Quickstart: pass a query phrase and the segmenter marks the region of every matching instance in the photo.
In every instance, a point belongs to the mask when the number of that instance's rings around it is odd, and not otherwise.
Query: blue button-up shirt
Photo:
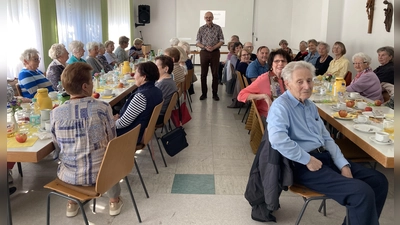
[[[249,79],[253,78],[257,78],[260,75],[265,73],[268,72],[269,68],[269,66],[267,62],[263,67],[259,62],[257,58],[255,61],[251,62],[248,66],[246,70],[246,77],[250,78]]]
[[[314,65],[315,66],[317,60],[320,56],[318,52],[315,52],[313,55],[310,51],[307,56],[304,59],[304,61],[308,62]]]
[[[302,103],[295,98],[288,90],[274,101],[273,101],[267,117],[269,137],[270,142],[272,147],[280,152],[285,157],[293,161],[306,165],[310,160],[310,156],[309,152],[323,145],[330,153],[334,163],[340,169],[349,163],[344,157],[339,148],[331,137],[318,113],[316,105],[311,101],[307,99]]]

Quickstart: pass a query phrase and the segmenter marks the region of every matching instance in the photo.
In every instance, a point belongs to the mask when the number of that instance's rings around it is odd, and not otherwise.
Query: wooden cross
[[[373,16],[374,10],[374,6],[375,0],[367,0],[366,6],[366,10],[368,17],[369,22],[368,25],[368,33],[372,33]]]

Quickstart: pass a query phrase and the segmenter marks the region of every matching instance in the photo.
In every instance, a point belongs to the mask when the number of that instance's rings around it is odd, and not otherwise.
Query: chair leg
[[[249,107],[247,107],[242,119],[242,123],[243,122],[246,116],[250,109],[251,105],[250,103],[248,106]],[[247,122],[247,119],[246,120]]]
[[[147,145],[150,152],[150,156],[152,160],[153,164],[157,174],[159,174],[158,169],[155,162],[154,157],[154,156],[150,147],[149,144]]]
[[[326,199],[323,199],[318,210],[318,212],[322,212],[321,211],[323,208],[323,213],[325,217],[326,215]]]
[[[295,225],[298,225],[299,224],[302,217],[308,205],[308,204],[310,201],[308,198],[303,205],[303,206],[299,215],[296,221]]]
[[[346,217],[345,222],[346,220],[346,225],[350,225],[349,218],[349,211],[347,207],[346,208]]]
[[[21,177],[23,177],[22,167],[21,162],[17,162],[18,171]]]
[[[93,202],[93,208],[92,210],[95,214],[96,210],[96,200],[94,197]]]
[[[135,160],[134,159],[134,163],[139,176],[140,180],[142,184],[142,186],[145,192],[147,198],[149,198],[149,195],[146,187],[142,177],[141,173],[137,164]]]
[[[48,225],[50,225],[50,201],[51,191],[48,195],[47,200],[47,208],[46,223]]]
[[[164,156],[162,150],[161,146],[159,142],[159,139],[156,135],[156,140],[161,154],[165,167],[167,167],[167,164]]]
[[[135,209],[138,220],[141,223],[142,222],[137,206],[135,201],[134,198],[131,188],[131,187],[128,180],[128,179],[126,175],[125,179],[130,195]]]
[[[187,97],[187,101],[189,105],[191,112],[193,112],[192,108],[191,103]]]

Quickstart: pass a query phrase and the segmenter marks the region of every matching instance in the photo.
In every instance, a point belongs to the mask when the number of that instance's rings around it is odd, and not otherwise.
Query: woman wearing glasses
[[[270,66],[270,70],[266,73],[262,74],[247,87],[241,90],[237,98],[239,102],[244,102],[252,100],[256,100],[256,107],[259,111],[260,115],[266,117],[268,113],[269,108],[272,103],[272,99],[277,97],[281,95],[286,89],[283,81],[281,75],[283,68],[291,61],[291,57],[288,52],[282,49],[279,49],[270,53],[267,61]]]
[[[382,90],[379,79],[375,73],[374,73],[370,67],[371,58],[364,53],[360,52],[355,54],[352,58],[353,63],[354,67],[357,72],[356,76],[354,78],[351,83],[346,89],[347,92],[358,92],[362,96],[372,100],[379,100],[383,102]]]
[[[344,56],[346,54],[346,50],[345,46],[342,42],[338,41],[336,42],[335,42],[332,48],[332,52],[335,56],[334,58],[329,64],[328,70],[323,74],[324,76],[329,75],[330,75],[337,77],[344,78],[348,71],[350,61]]]
[[[22,96],[30,99],[34,97],[36,93],[38,88],[47,88],[49,92],[54,91],[52,84],[44,75],[42,71],[38,70],[39,65],[40,61],[39,53],[35,48],[31,48],[26,50],[21,54],[20,59],[23,63],[24,67],[20,72],[18,76],[18,83],[21,89]]]

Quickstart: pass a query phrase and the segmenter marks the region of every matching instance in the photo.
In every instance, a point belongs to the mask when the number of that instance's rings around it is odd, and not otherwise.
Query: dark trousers
[[[201,50],[200,53],[201,75],[201,83],[202,95],[207,95],[208,90],[207,83],[207,77],[209,66],[211,67],[212,77],[212,91],[213,95],[217,95],[218,91],[218,72],[219,66],[220,52],[219,50],[215,50],[211,52],[205,50]]]
[[[380,172],[349,161],[353,179],[346,178],[341,174],[339,169],[334,164],[328,151],[321,153],[312,153],[310,154],[320,160],[323,164],[322,169],[311,173],[305,165],[293,162],[294,182],[304,185],[333,199],[343,206],[346,206],[349,211],[349,220],[351,225],[362,225],[366,224],[371,225],[379,224],[379,218],[386,200],[388,189],[388,182],[386,177]]]

